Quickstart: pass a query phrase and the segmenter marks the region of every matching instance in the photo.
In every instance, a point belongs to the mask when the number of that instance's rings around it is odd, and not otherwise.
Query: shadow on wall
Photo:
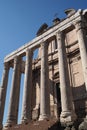
[[[77,115],[78,118],[84,118],[86,114],[86,91],[85,84],[84,84],[80,86],[72,87],[72,93],[74,104],[75,111]],[[58,113],[61,113],[61,97],[60,87],[59,80],[55,82],[53,80],[49,79],[50,83],[49,85],[50,87],[50,93],[53,98],[53,101],[55,105],[57,102],[59,107],[60,105],[60,108],[56,108],[58,109]],[[33,82],[34,84],[33,91],[35,91],[34,95],[32,95],[33,97],[33,108],[35,108],[36,104],[36,99],[37,95],[36,93],[36,89],[37,85],[35,88],[36,81],[38,83],[39,87],[40,90],[40,69],[38,73],[36,72],[38,71],[34,72],[34,74],[36,73],[35,77],[33,78],[36,79],[34,78],[39,77],[35,80],[32,80],[35,82]],[[39,116],[39,111],[40,107],[38,110],[37,119]]]
[[[86,103],[87,97],[85,84],[82,84],[82,85],[74,87],[72,87],[72,93],[74,104],[75,111],[78,118],[85,118],[87,112],[86,107]],[[51,80],[50,81],[50,94],[53,95],[54,99],[54,104],[56,102],[55,99],[57,100],[58,106],[60,104],[61,105],[61,97],[60,86],[59,82],[56,82],[56,83]],[[61,107],[60,105],[60,109],[59,107],[58,110],[59,112],[57,113],[61,113]]]
[[[86,98],[87,100],[86,95],[87,95],[86,92],[85,84],[83,84],[83,85],[75,87],[72,87],[72,92],[74,103],[76,113],[79,119],[80,118],[84,118],[86,114]]]

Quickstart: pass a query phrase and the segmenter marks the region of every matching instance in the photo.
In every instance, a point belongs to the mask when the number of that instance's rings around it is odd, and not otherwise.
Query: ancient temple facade
[[[22,125],[31,121],[41,121],[46,120],[55,119],[59,121],[63,124],[71,123],[76,121],[76,119],[80,119],[87,118],[86,112],[87,104],[87,10],[80,10],[69,9],[65,10],[66,18],[62,19],[57,18],[53,20],[53,24],[50,28],[45,24],[38,30],[36,38],[29,42],[10,54],[5,57],[4,62],[4,68],[0,90],[0,128],[8,129],[17,125],[18,117],[19,102],[21,75],[24,74],[24,79],[22,108],[21,123]],[[11,68],[13,70],[12,79],[12,83],[11,90],[9,90],[10,98],[8,113],[7,120],[6,124],[3,127],[3,119],[4,111],[6,96],[6,92],[8,88],[8,81],[10,77],[9,72]],[[35,50],[38,50],[38,55],[36,59],[33,57]]]

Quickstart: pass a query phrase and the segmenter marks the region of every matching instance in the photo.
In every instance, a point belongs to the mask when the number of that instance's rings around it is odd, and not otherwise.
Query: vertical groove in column
[[[40,91],[41,89],[41,92],[40,96],[41,94],[40,105],[40,115],[39,120],[43,120],[49,118],[50,114],[50,97],[49,92],[50,94],[49,89],[49,75],[48,60],[48,47],[47,43],[42,43],[41,46],[41,86]]]
[[[0,127],[2,127],[3,118],[4,114],[4,110],[5,104],[6,94],[8,81],[9,69],[10,67],[8,62],[5,62],[4,65],[4,71],[3,72],[1,85],[0,90]]]
[[[81,57],[82,67],[84,79],[86,90],[86,98],[87,96],[87,43],[86,32],[84,20],[83,21],[82,23],[81,19],[79,22],[78,20],[75,24],[76,29],[77,33],[78,41],[80,52]],[[85,104],[86,112],[86,117],[84,121],[87,123],[87,100]],[[81,125],[85,126],[83,125],[84,123],[83,121],[83,123],[82,125],[81,123]]]
[[[21,72],[20,68],[21,70],[20,66],[21,68],[21,57],[16,56],[14,59],[14,67],[12,79],[12,85],[11,90],[10,101],[8,113],[7,122],[5,126],[6,127],[13,126],[11,125],[17,124],[18,111],[19,101],[20,86]]]
[[[26,54],[25,70],[24,87],[23,100],[22,113],[22,117],[21,122],[24,123],[29,122],[27,121],[31,120],[32,116],[31,111],[31,100],[32,86],[32,59],[33,53],[31,49],[27,49]]]
[[[60,118],[61,122],[68,122],[74,120],[71,118],[74,118],[72,114],[72,101],[70,93],[71,93],[70,90],[71,90],[70,87],[69,75],[68,71],[68,67],[67,58],[65,44],[63,32],[60,32],[60,30],[57,34],[58,51],[59,61],[59,68],[60,82],[61,98],[61,105],[62,109],[61,116]]]

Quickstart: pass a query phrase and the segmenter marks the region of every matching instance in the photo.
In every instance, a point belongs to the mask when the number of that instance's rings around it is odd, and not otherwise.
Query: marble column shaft
[[[86,92],[87,90],[87,44],[86,46],[87,42],[86,32],[85,28],[84,23],[81,22],[83,21],[77,21],[75,24],[75,25],[77,32],[78,41],[80,52],[82,64],[83,73],[84,77],[84,81],[86,86]]]
[[[49,84],[49,75],[48,60],[48,47],[47,43],[44,43],[44,41],[41,45],[41,84],[40,93],[41,91],[40,96],[41,94],[40,101],[40,115],[39,120],[43,120],[49,118],[50,114],[50,99]]]
[[[32,59],[33,53],[31,49],[27,49],[26,52],[26,58],[25,67],[25,71],[24,86],[23,100],[22,113],[22,117],[21,122],[23,123],[24,121],[24,123],[29,121],[29,119],[30,121],[32,117],[31,108],[31,98],[32,94],[31,96],[32,92]]]
[[[61,118],[65,118],[69,116],[71,116],[72,106],[72,102],[70,92],[71,94],[70,89],[71,91],[70,86],[69,76],[68,69],[67,57],[66,53],[65,40],[65,38],[63,32],[60,32],[60,30],[57,34],[58,51],[59,63],[59,69],[60,83],[61,97],[61,108],[62,106]]]
[[[9,69],[10,67],[8,62],[4,63],[4,71],[3,72],[1,85],[0,90],[0,125],[2,125],[4,113],[5,102],[6,96],[7,87],[8,81]]]
[[[12,78],[12,85],[11,89],[10,102],[9,106],[8,115],[6,126],[9,126],[13,125],[17,123],[18,113],[19,99],[20,91],[20,87],[21,73],[21,69],[20,71],[21,67],[21,57],[16,56],[14,59],[14,66]]]

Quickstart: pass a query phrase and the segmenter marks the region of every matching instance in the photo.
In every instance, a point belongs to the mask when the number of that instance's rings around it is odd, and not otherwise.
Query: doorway
[[[61,112],[61,98],[60,87],[60,83],[59,82],[55,84],[57,85],[55,86],[56,88],[56,97],[57,103],[58,113],[60,116]]]

